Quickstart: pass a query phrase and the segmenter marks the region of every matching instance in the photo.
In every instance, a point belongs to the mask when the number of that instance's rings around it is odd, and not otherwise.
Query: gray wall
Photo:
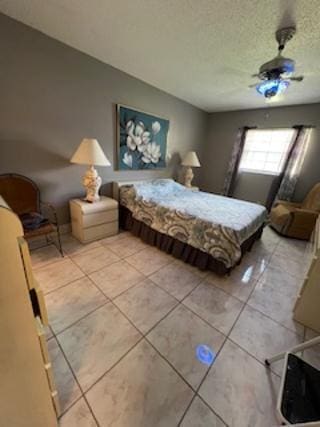
[[[273,175],[240,172],[237,178],[237,181],[234,192],[233,197],[258,203],[265,205],[267,201],[271,186],[274,182],[275,176]]]
[[[71,48],[5,16],[0,13],[0,50],[1,54],[0,77],[0,173],[13,172],[24,174],[35,180],[40,187],[43,200],[53,202],[58,208],[60,218],[63,223],[69,221],[68,202],[69,198],[82,195],[81,178],[86,167],[70,164],[69,160],[83,137],[96,137],[114,166],[110,168],[98,168],[105,185],[101,192],[108,194],[110,188],[107,184],[115,180],[131,180],[176,174],[179,169],[179,153],[183,154],[190,149],[197,150],[203,167],[196,170],[195,184],[199,184],[206,191],[221,192],[231,152],[238,128],[245,125],[263,127],[285,127],[297,124],[310,124],[318,127],[314,130],[295,195],[295,200],[301,200],[313,184],[320,180],[320,138],[319,134],[320,118],[320,104],[208,114],[180,100]],[[173,157],[166,171],[120,172],[115,170],[116,159],[115,146],[116,133],[115,118],[115,106],[118,102],[170,118],[168,149]],[[239,179],[235,194],[236,197],[264,203],[272,180],[270,176],[244,173]]]
[[[234,141],[239,127],[246,126],[256,126],[262,128],[290,127],[299,124],[312,125],[317,127],[312,132],[300,178],[297,185],[294,197],[295,201],[301,201],[312,186],[320,180],[320,136],[319,132],[320,122],[320,104],[311,104],[298,106],[227,112],[210,114],[209,119],[208,135],[204,146],[203,167],[201,171],[201,184],[206,191],[217,192],[222,191],[225,176]],[[268,175],[248,174],[243,173],[238,179],[234,196],[253,201],[265,202],[273,177]]]
[[[1,54],[0,77],[0,173],[13,172],[26,175],[35,180],[40,187],[43,200],[53,202],[58,208],[60,219],[63,224],[69,220],[68,199],[83,194],[81,180],[85,167],[70,164],[69,160],[83,137],[94,137],[98,139],[108,158],[112,161],[113,168],[98,168],[104,183],[109,183],[113,180],[130,180],[160,176],[168,176],[177,171],[179,162],[178,152],[183,154],[190,149],[196,150],[202,160],[201,146],[205,136],[208,114],[180,100],[73,49],[5,16],[0,13],[0,50]],[[173,155],[167,171],[121,172],[115,170],[116,159],[115,146],[116,133],[115,120],[115,106],[118,102],[171,119],[168,140],[168,150]]]

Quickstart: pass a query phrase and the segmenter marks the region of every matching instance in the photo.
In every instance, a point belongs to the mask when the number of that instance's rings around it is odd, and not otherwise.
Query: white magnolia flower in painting
[[[138,137],[142,137],[142,135],[145,129],[144,123],[140,121],[140,123],[139,121],[135,128],[135,135]]]
[[[128,148],[132,151],[138,150],[140,152],[144,152],[148,143],[149,143],[151,138],[151,134],[145,128],[144,123],[140,121],[136,126],[131,120],[126,124],[127,138],[127,144]]]
[[[155,136],[159,131],[160,131],[161,127],[160,123],[157,121],[156,121],[152,123],[152,131]]]
[[[134,130],[134,122],[131,120],[129,120],[126,124],[126,130],[128,134]]]
[[[147,164],[154,163],[154,164],[159,162],[161,155],[160,146],[153,141],[154,142],[149,143],[146,148],[144,152],[143,151],[142,161]]]
[[[125,152],[122,160],[124,164],[125,163],[128,167],[132,168],[133,159],[131,154],[130,156],[130,154],[126,152],[126,154]]]
[[[127,147],[132,151],[134,151],[137,147],[132,137],[128,135],[127,138]]]

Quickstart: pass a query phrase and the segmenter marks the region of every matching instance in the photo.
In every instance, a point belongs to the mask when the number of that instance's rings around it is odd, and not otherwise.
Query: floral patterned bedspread
[[[224,263],[227,268],[233,267],[241,257],[241,244],[257,230],[261,227],[267,216],[266,208],[257,204],[203,192],[193,191],[169,179],[160,179],[150,182],[120,187],[120,203],[131,211],[134,218],[145,223],[152,228],[210,254],[215,258]]]

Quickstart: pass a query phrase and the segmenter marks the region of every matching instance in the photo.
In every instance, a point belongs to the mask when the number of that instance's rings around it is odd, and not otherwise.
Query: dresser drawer
[[[40,346],[44,362],[45,365],[49,363],[50,363],[50,359],[47,344],[46,336],[44,328],[42,323],[40,317],[37,316],[35,319],[37,332]]]
[[[51,392],[54,392],[56,390],[56,386],[55,384],[53,372],[51,363],[49,363],[45,365],[45,368],[48,381]]]
[[[82,226],[85,228],[93,226],[95,226],[106,223],[118,221],[118,209],[114,209],[116,210],[110,210],[93,214],[85,215],[82,216]]]
[[[118,223],[117,221],[115,222],[111,222],[109,223],[96,226],[87,228],[83,230],[83,235],[84,241],[89,241],[97,239],[114,235],[118,233]]]
[[[20,250],[22,261],[23,261],[24,269],[26,277],[26,281],[29,289],[32,289],[34,286],[34,276],[33,276],[31,260],[29,250],[28,244],[27,244],[26,240],[21,237],[18,237],[18,242]]]
[[[55,391],[51,392],[51,396],[53,405],[56,413],[57,417],[59,417],[61,412],[60,407],[59,399],[58,397],[58,393],[55,389]]]
[[[79,240],[84,243],[92,241],[117,234],[118,232],[118,221],[114,221],[116,222],[112,222],[86,228],[83,228],[77,223],[72,222],[72,232],[75,237]]]

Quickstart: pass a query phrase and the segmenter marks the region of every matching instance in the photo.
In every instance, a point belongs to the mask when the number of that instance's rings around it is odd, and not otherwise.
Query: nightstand
[[[70,208],[72,231],[73,236],[75,237],[83,243],[85,243],[106,237],[114,235],[118,233],[118,202],[114,199],[103,196],[101,196],[99,202],[89,203],[81,199],[73,199],[69,201]]]

